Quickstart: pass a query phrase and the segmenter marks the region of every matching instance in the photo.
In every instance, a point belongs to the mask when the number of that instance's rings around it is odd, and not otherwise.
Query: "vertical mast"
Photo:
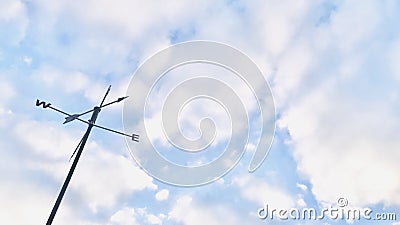
[[[51,225],[53,221],[58,209],[61,202],[68,186],[73,174],[78,162],[82,152],[86,143],[90,133],[94,125],[103,104],[110,90],[111,86],[112,85],[110,85],[99,107],[95,106],[91,117],[91,119],[89,120],[89,124],[85,134],[84,135],[81,142],[75,158],[67,176],[61,189],[54,206],[47,221],[46,225]]]

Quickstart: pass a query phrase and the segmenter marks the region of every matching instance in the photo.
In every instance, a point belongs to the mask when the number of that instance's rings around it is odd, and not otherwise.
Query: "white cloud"
[[[26,180],[18,184],[3,183],[0,188],[0,198],[2,203],[0,206],[0,216],[2,219],[2,223],[9,224],[27,224],[31,223],[36,224],[44,224],[49,212],[49,208],[47,204],[52,200],[46,191],[46,190],[39,186],[31,185],[28,180]],[[22,211],[20,206],[24,206]]]
[[[33,151],[37,154],[41,155],[41,157],[48,157],[54,160],[61,159],[67,159],[66,156],[70,155],[71,151],[75,148],[79,139],[78,133],[72,134],[61,128],[60,126],[50,122],[41,122],[30,120],[24,120],[14,125],[13,131],[21,143],[25,143],[29,146],[31,151]]]
[[[62,70],[49,66],[43,66],[35,71],[33,74],[34,78],[38,83],[46,85],[48,89],[49,88],[55,89],[59,91],[64,91],[67,93],[73,93],[81,91],[88,89],[91,85],[90,81],[87,75],[81,72],[77,71],[68,71]]]
[[[210,225],[229,224],[234,225],[239,224],[243,224],[242,219],[237,217],[233,212],[229,210],[227,205],[204,205],[197,202],[191,197],[186,195],[179,198],[175,203],[172,209],[168,215],[168,218],[180,223],[184,225],[199,225],[204,224],[205,221]]]
[[[161,225],[166,217],[166,215],[161,213],[157,215],[155,215],[151,213],[149,213],[147,208],[138,208],[137,211],[137,213],[142,220],[143,222],[141,223],[150,224],[157,224]]]
[[[297,32],[302,32],[298,29],[303,28],[302,24],[307,18],[307,14],[312,7],[310,7],[311,1],[296,1],[295,3],[291,1],[254,1],[249,4],[248,7],[253,13],[253,19],[257,25],[254,29],[258,29],[264,44],[265,45],[266,55],[271,54],[275,58],[280,56],[290,45]]]
[[[86,72],[90,71],[95,76],[108,76],[112,74],[118,77],[131,75],[138,64],[162,48],[167,47],[170,43],[170,35],[182,26],[187,24],[198,14],[205,10],[207,2],[194,3],[183,1],[173,1],[163,5],[153,2],[119,0],[111,3],[107,1],[83,1],[78,4],[70,1],[54,1],[43,0],[32,3],[36,10],[32,15],[33,38],[38,46],[43,46],[42,54],[52,58],[52,64],[58,64],[64,68],[82,69]]]
[[[4,0],[6,1],[1,1],[0,6],[0,30],[4,31],[0,37],[1,44],[0,45],[7,44],[15,45],[19,44],[21,40],[25,37],[26,30],[28,26],[29,21],[26,10],[25,6],[21,1],[17,0]]]
[[[124,194],[128,194],[146,189],[155,189],[158,187],[153,183],[153,179],[147,175],[144,171],[137,167],[132,159],[110,153],[90,144],[87,149],[87,155],[81,159],[86,161],[79,166],[79,173],[75,175],[74,179],[71,183],[71,187],[79,191],[90,206],[92,210],[96,211],[98,207],[112,207],[120,196]]]
[[[164,189],[160,190],[160,191],[156,193],[155,197],[157,201],[163,201],[168,199],[169,195],[169,190],[165,189]]]
[[[135,217],[136,213],[134,208],[127,208],[127,207],[120,210],[113,215],[111,216],[109,225],[139,225]]]
[[[281,103],[286,102],[288,97],[290,98],[294,90],[296,90],[301,83],[301,82],[308,73],[309,69],[312,65],[313,57],[312,50],[306,42],[301,42],[295,46],[291,46],[291,48],[287,50],[287,54],[283,55],[279,62],[278,61],[279,67],[276,73],[274,83],[276,84],[274,90],[274,95],[276,102]]]
[[[165,214],[160,214],[157,216],[153,214],[149,213],[148,213],[146,208],[137,208],[123,207],[125,208],[119,210],[111,216],[108,225],[123,225],[128,224],[126,225],[147,224],[156,224],[160,225],[162,224],[162,220],[166,218]]]
[[[27,138],[34,133],[40,131],[40,129],[32,129],[31,125],[36,128],[39,127],[44,127],[43,124],[23,119],[17,114],[7,114],[0,116],[6,120],[0,126],[2,137],[0,144],[0,149],[2,149],[2,162],[0,168],[0,176],[3,182],[0,188],[0,198],[2,203],[0,206],[0,215],[4,223],[23,224],[35,223],[36,224],[41,224],[45,223],[53,205],[59,189],[59,185],[53,186],[55,182],[48,182],[52,180],[49,173],[59,181],[63,180],[68,166],[67,162],[67,158],[62,159],[60,155],[52,153],[58,150],[62,152],[65,148],[55,149],[44,148],[50,151],[39,151],[31,146],[29,142],[20,141],[25,137]],[[79,210],[76,205],[72,206],[67,203],[71,200],[67,197],[60,208],[55,219],[55,223],[62,224],[83,224],[81,218],[77,217],[75,210]],[[53,144],[60,140],[49,140],[48,145]],[[20,133],[21,125],[27,125],[24,130]],[[20,210],[22,205],[24,205],[24,210]],[[47,145],[39,145],[44,147]],[[61,135],[54,137],[61,137]]]
[[[136,166],[133,160],[104,150],[94,142],[89,140],[85,147],[85,151],[80,160],[81,161],[71,182],[69,188],[78,193],[87,206],[95,213],[98,207],[113,207],[116,202],[121,196],[146,189],[156,189],[157,187],[146,173]],[[79,138],[75,137],[69,133],[49,123],[40,123],[35,121],[23,120],[16,124],[14,130],[11,134],[15,136],[15,140],[11,140],[13,143],[17,141],[24,144],[28,147],[28,151],[38,157],[36,160],[29,161],[24,163],[25,167],[38,173],[44,173],[54,178],[61,185],[70,166],[68,159],[76,145]],[[71,202],[67,201],[67,204]]]
[[[273,186],[259,179],[252,176],[252,174],[248,174],[246,175],[242,175],[237,177],[233,179],[233,183],[239,187],[242,197],[248,200],[253,202],[262,207],[267,204],[272,208],[289,208],[295,206],[295,197],[289,193],[281,189],[281,187]]]
[[[22,60],[29,66],[32,64],[32,60],[34,60],[32,58],[28,56],[24,56]]]
[[[147,219],[150,224],[156,224],[160,225],[162,224],[162,220],[158,217],[152,214],[148,215]]]
[[[350,203],[356,205],[367,205],[382,202],[386,204],[399,204],[399,195],[400,181],[395,171],[400,169],[397,163],[400,159],[400,155],[396,150],[400,145],[395,135],[399,132],[397,124],[399,123],[396,114],[390,106],[368,98],[368,104],[364,104],[366,96],[362,99],[355,99],[338,92],[337,85],[330,87],[325,86],[315,90],[288,110],[285,117],[279,122],[283,126],[287,126],[292,137],[295,157],[298,163],[298,170],[308,178],[312,184],[312,191],[319,200],[332,203],[341,197],[347,197]]]
[[[339,48],[345,53],[364,46],[372,35],[376,34],[380,20],[383,18],[378,3],[374,1],[365,1],[364,4],[358,4],[355,2],[344,2],[339,5],[335,13],[332,15],[330,27],[330,37]]]
[[[296,183],[296,186],[302,190],[304,192],[308,190],[308,187],[305,185],[300,183]]]
[[[307,68],[306,73],[291,71],[288,78],[297,85],[287,84],[278,71],[274,90],[288,90],[288,94],[282,91],[284,98],[278,98],[277,104],[282,107],[283,117],[279,122],[280,128],[287,128],[290,133],[294,156],[298,164],[298,171],[311,182],[311,190],[319,201],[331,203],[342,197],[347,197],[352,205],[366,205],[379,203],[398,205],[400,181],[394,171],[399,171],[398,162],[400,155],[396,150],[400,144],[397,139],[399,121],[396,116],[398,109],[395,102],[398,95],[398,89],[393,84],[393,74],[384,72],[387,65],[376,58],[379,54],[392,59],[397,50],[391,50],[393,42],[377,44],[374,48],[372,43],[381,42],[378,34],[387,33],[389,22],[383,22],[387,9],[373,1],[368,1],[363,4],[344,2],[336,5],[328,20],[309,30],[304,30],[298,38],[305,41],[297,41],[303,48],[309,46],[314,47],[304,53],[300,52],[298,58],[306,57],[312,59],[312,64],[300,59],[301,68]],[[290,57],[294,50],[290,49],[284,57]],[[284,64],[278,64],[279,70]],[[392,72],[398,69],[392,66]]]
[[[307,205],[305,201],[301,196],[297,201],[296,204],[298,207],[302,207],[302,208],[307,206]]]

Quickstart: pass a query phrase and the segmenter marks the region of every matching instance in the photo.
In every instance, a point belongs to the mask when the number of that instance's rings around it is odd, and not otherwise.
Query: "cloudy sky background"
[[[273,207],[321,207],[332,205],[341,197],[346,197],[352,207],[371,207],[377,212],[396,212],[400,218],[400,116],[400,28],[400,3],[396,1],[204,1],[171,1],[167,3],[160,1],[58,1],[42,0],[34,1],[0,0],[0,180],[0,218],[3,224],[45,224],[70,164],[67,160],[87,127],[79,123],[61,124],[64,116],[34,106],[37,98],[50,102],[57,107],[73,113],[84,111],[97,104],[109,84],[113,85],[110,100],[124,95],[129,81],[136,68],[148,57],[171,44],[189,40],[209,40],[227,43],[246,53],[262,70],[271,86],[277,110],[277,129],[274,143],[264,163],[255,173],[249,174],[247,170],[250,157],[246,155],[230,173],[217,182],[196,188],[183,188],[167,185],[151,178],[142,171],[131,157],[122,137],[94,129],[53,224],[179,224],[183,225],[212,224],[267,224],[256,216],[257,209],[267,203]],[[122,130],[122,105],[115,105],[101,112],[97,124]],[[346,224],[347,221],[284,221],[289,224]],[[373,221],[369,224],[399,224],[394,221]]]

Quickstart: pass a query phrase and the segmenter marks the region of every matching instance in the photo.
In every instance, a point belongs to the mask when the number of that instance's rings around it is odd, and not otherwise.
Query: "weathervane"
[[[51,225],[54,218],[64,195],[72,176],[82,152],[91,131],[93,127],[96,127],[125,136],[132,138],[132,141],[139,142],[139,134],[134,134],[130,135],[122,132],[111,129],[101,126],[95,124],[95,122],[101,109],[102,108],[121,101],[129,97],[130,96],[121,97],[114,101],[104,104],[104,102],[111,89],[111,85],[110,85],[100,105],[96,106],[92,109],[82,113],[72,115],[56,108],[52,107],[50,103],[43,102],[37,99],[36,102],[36,106],[41,106],[41,104],[43,108],[48,108],[63,114],[67,116],[63,124],[76,120],[88,124],[88,128],[70,158],[71,161],[76,152],[76,155],[68,174],[61,189],[54,206],[48,219],[46,225]],[[92,112],[91,118],[87,121],[80,118],[79,117],[86,114]]]

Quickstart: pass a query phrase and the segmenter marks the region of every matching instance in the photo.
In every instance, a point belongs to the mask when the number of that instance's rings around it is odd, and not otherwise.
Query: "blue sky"
[[[86,125],[75,122],[62,126],[63,116],[34,106],[37,98],[50,102],[55,106],[71,113],[82,112],[98,104],[108,85],[112,85],[109,101],[125,95],[128,83],[137,67],[156,52],[173,44],[191,40],[208,40],[226,43],[244,52],[259,66],[270,85],[275,100],[277,127],[274,142],[266,159],[260,168],[253,173],[246,172],[252,155],[247,152],[237,166],[219,181],[204,186],[189,188],[176,187],[156,181],[141,170],[131,156],[123,138],[100,130],[93,131],[53,224],[130,224],[213,224],[346,224],[350,221],[264,221],[256,217],[257,210],[265,204],[276,207],[313,207],[320,208],[335,204],[340,197],[346,197],[352,207],[368,207],[377,212],[396,212],[400,219],[400,144],[399,140],[400,128],[400,28],[400,4],[396,1],[221,1],[171,1],[167,4],[160,1],[59,1],[41,0],[35,1],[1,0],[0,5],[0,163],[0,218],[3,224],[41,224],[45,223],[70,166],[68,159],[86,129]],[[109,127],[122,130],[122,104],[103,109],[96,123]],[[354,221],[355,224],[400,224],[396,221]]]

